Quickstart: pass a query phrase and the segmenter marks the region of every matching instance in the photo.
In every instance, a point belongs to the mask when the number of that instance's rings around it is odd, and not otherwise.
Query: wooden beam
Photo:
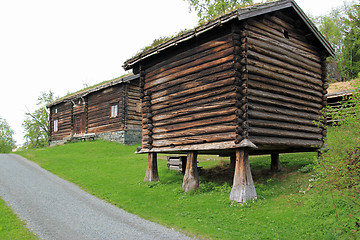
[[[257,196],[250,168],[249,160],[248,155],[248,150],[245,148],[237,148],[236,151],[236,161],[233,185],[229,199],[232,201],[235,201],[239,203],[242,203],[248,200],[255,199],[257,198]]]
[[[271,154],[271,171],[276,172],[278,172],[282,170],[282,168],[279,158],[279,153],[274,152],[272,153]]]
[[[184,192],[188,192],[192,191],[196,192],[198,190],[199,186],[199,176],[197,168],[197,151],[189,151],[187,154],[187,159],[186,168],[184,176],[183,183],[182,187]]]
[[[157,153],[149,153],[148,156],[148,160],[146,172],[144,180],[146,182],[150,182],[159,181],[157,163]]]
[[[230,158],[230,164],[229,168],[232,170],[235,170],[236,159],[236,155],[231,155]]]

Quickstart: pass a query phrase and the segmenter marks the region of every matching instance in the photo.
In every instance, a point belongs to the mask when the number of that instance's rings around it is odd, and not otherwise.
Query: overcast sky
[[[185,29],[190,29],[196,26],[198,20],[195,13],[189,13],[187,3],[182,0],[132,0],[128,1],[118,0],[26,0],[0,0],[0,117],[6,119],[15,133],[15,138],[18,144],[23,143],[23,130],[21,126],[28,108],[31,112],[36,109],[36,101],[41,91],[47,91],[51,90],[59,97],[81,89],[86,85],[91,85],[120,76],[127,72],[122,69],[123,62],[136,54],[141,48],[152,43],[155,38],[171,35]],[[328,13],[332,8],[343,5],[343,0],[297,0],[298,5],[306,12],[316,16]]]

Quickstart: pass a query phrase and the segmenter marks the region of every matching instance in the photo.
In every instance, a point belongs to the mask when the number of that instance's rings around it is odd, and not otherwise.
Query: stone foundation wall
[[[98,139],[102,139],[108,141],[114,141],[118,142],[122,144],[128,145],[132,145],[137,143],[141,143],[142,137],[142,131],[140,130],[122,130],[124,131],[119,131],[103,133],[97,134],[96,137]]]
[[[140,130],[125,130],[121,131],[109,132],[104,133],[100,133],[95,135],[94,139],[101,139],[107,141],[113,141],[126,145],[131,145],[139,143],[141,143],[142,137],[142,131]],[[51,141],[50,143],[50,147],[54,147],[53,146],[65,144],[67,142],[71,141],[72,137],[68,137],[61,140],[55,141]],[[78,140],[76,141],[80,141],[82,140]]]

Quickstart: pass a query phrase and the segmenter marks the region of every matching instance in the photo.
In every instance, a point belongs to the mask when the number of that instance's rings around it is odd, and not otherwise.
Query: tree
[[[47,92],[42,92],[38,99],[37,105],[40,107],[33,112],[28,111],[26,114],[26,118],[22,125],[24,129],[25,135],[25,141],[24,148],[37,148],[44,147],[48,145],[48,139],[50,131],[49,127],[50,127],[49,111],[45,106],[55,100],[54,93],[51,91]]]
[[[229,11],[249,5],[253,4],[253,0],[183,0],[188,2],[190,11],[195,11],[200,19],[199,22],[203,22],[209,20],[210,20]]]
[[[315,20],[317,26],[322,33],[329,41],[334,48],[335,52],[335,59],[338,63],[339,69],[344,80],[349,80],[358,76],[360,69],[360,6],[354,2],[346,3],[341,7],[333,9],[330,14],[318,17]]]
[[[13,139],[13,135],[14,133],[5,119],[0,118],[0,153],[8,153],[12,151],[16,146],[15,144],[15,140]]]

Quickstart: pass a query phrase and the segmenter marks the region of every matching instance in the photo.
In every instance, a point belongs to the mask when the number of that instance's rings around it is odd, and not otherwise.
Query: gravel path
[[[158,224],[147,221],[120,209],[85,192],[75,185],[62,179],[20,156],[12,154],[0,154],[0,195],[3,200],[7,202],[18,215],[25,220],[29,229],[30,229],[42,239],[63,239],[72,240],[99,239],[103,240],[108,239],[191,239],[177,232],[166,228]]]

